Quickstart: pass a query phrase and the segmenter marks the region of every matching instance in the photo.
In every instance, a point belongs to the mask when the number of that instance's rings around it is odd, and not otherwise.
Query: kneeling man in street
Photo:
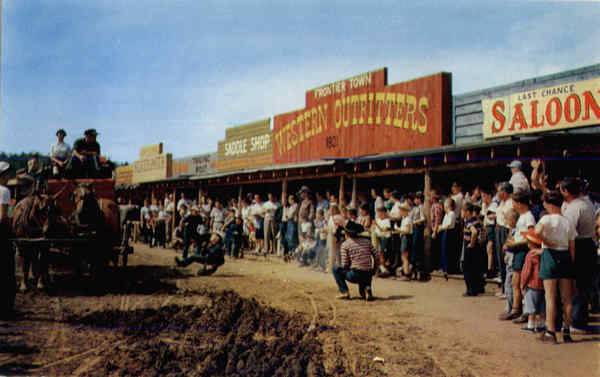
[[[178,267],[185,267],[194,262],[204,264],[204,267],[198,271],[198,276],[213,274],[219,267],[225,263],[224,254],[224,249],[222,239],[223,237],[217,232],[213,232],[209,242],[204,248],[198,248],[196,253],[187,258],[181,259],[175,256],[175,261]]]
[[[373,273],[377,270],[378,257],[378,253],[372,244],[369,238],[359,236],[364,230],[362,225],[349,221],[344,228],[346,239],[341,246],[341,265],[335,265],[333,268],[333,274],[340,292],[339,299],[349,299],[350,295],[346,281],[358,284],[360,297],[370,302],[373,298],[371,285]]]

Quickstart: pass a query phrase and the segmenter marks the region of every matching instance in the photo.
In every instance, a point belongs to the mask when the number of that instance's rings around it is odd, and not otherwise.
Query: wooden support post
[[[424,203],[423,203],[425,211],[426,222],[424,230],[424,251],[423,249],[424,257],[424,266],[426,272],[431,271],[432,259],[431,255],[432,251],[432,244],[431,233],[432,235],[431,224],[430,212],[431,204],[431,198],[430,193],[432,188],[431,185],[431,178],[430,169],[426,169],[424,175]]]
[[[345,193],[344,188],[345,176],[343,175],[340,176],[340,181],[338,204],[340,207],[341,210],[344,198]]]
[[[354,177],[352,179],[352,189],[351,206],[354,208],[358,209],[356,203],[357,205],[357,179],[358,178]]]
[[[241,204],[243,196],[243,186],[244,185],[240,184],[238,190],[238,197],[237,204],[240,215],[241,213]]]
[[[425,200],[424,202],[424,206],[426,219],[425,236],[429,236],[431,233],[431,220],[430,216],[431,200],[430,194],[431,188],[431,178],[430,169],[426,169],[424,176],[424,189],[423,191]]]
[[[177,209],[177,190],[175,187],[173,190],[173,207],[174,209],[172,214],[171,223],[171,232],[175,229],[176,225]],[[168,235],[168,239],[169,238],[173,235],[171,234],[172,235]]]
[[[287,203],[287,191],[288,181],[287,177],[285,177],[282,182],[282,191],[281,202],[284,207]]]

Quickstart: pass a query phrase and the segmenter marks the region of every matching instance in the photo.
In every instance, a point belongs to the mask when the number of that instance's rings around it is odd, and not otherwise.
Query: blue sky
[[[37,150],[46,154],[58,128],[66,128],[70,143],[87,128],[98,128],[104,154],[117,161],[135,161],[140,147],[161,141],[174,157],[216,151],[217,141],[224,138],[226,128],[303,107],[305,90],[386,65],[390,84],[441,71],[453,72],[453,94],[490,87],[540,75],[600,63],[600,3],[564,1],[313,1],[61,0],[4,0],[2,12],[2,112],[0,134],[0,151],[16,152]]]

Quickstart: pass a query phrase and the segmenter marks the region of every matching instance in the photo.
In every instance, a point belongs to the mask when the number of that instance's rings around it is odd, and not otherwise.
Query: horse
[[[66,221],[60,217],[60,212],[55,204],[58,197],[64,192],[64,189],[51,196],[36,191],[30,195],[24,198],[15,206],[12,218],[12,230],[16,237],[21,238],[46,238],[62,234],[67,231],[66,226]],[[45,284],[49,283],[49,278],[47,262],[48,246],[37,246],[33,244],[19,243],[17,248],[22,261],[23,275],[23,280],[20,285],[20,291],[26,291],[30,268],[33,275],[33,283],[39,289],[43,289]]]
[[[121,243],[120,220],[120,215],[118,206],[114,201],[104,198],[96,199],[95,194],[90,184],[80,183],[74,190],[72,194],[74,209],[70,221],[78,235],[86,237],[93,237],[99,241],[96,245],[96,249],[92,257],[97,259],[93,262],[104,263],[103,257],[108,249]],[[116,265],[119,260],[112,260]]]

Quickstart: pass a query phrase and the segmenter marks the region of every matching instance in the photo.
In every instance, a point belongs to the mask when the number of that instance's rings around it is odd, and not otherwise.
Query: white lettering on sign
[[[271,134],[265,134],[261,135],[251,137],[248,143],[248,139],[248,138],[241,139],[226,143],[225,144],[225,156],[230,157],[244,155],[248,153],[257,152],[267,152],[271,141]],[[248,145],[249,143],[249,151],[248,149]]]
[[[250,149],[251,152],[260,152],[267,151],[268,147],[270,143],[270,135],[268,134],[264,134],[266,135],[254,136],[252,137],[250,141],[251,148]]]
[[[247,139],[245,138],[243,139],[242,139],[226,143],[225,146],[225,156],[235,156],[242,155],[247,153],[246,144],[247,146]]]
[[[344,93],[347,87],[351,89],[355,89],[371,85],[372,81],[372,73],[366,73],[351,78],[346,80],[340,81],[334,83],[328,84],[319,88],[314,89],[314,98],[318,99],[329,96],[335,94]]]

